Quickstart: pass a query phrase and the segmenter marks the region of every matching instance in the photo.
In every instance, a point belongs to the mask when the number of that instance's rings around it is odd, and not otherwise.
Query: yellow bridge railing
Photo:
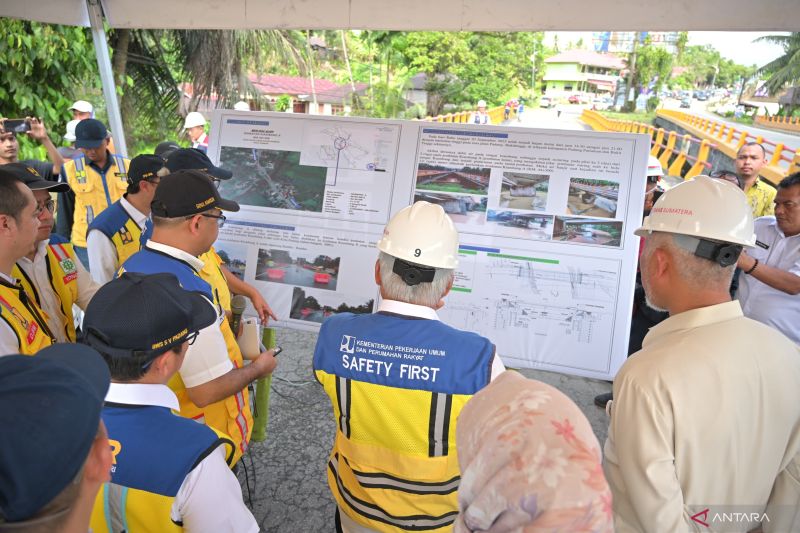
[[[787,147],[782,143],[775,143],[758,135],[754,135],[727,124],[676,110],[658,110],[657,115],[679,126],[692,134],[716,144],[715,148],[734,160],[739,150],[746,142],[756,142],[763,145],[768,159],[768,164],[762,169],[760,174],[775,185],[788,174],[800,171],[800,150],[795,150]]]
[[[759,116],[754,119],[754,123],[765,127],[788,131],[795,133],[800,133],[800,117],[795,117],[773,116],[767,117],[763,116]]]
[[[602,131],[632,133],[645,133],[651,138],[651,155],[656,156],[669,176],[678,176],[688,179],[707,171],[712,166],[708,162],[710,150],[716,146],[704,139],[695,138],[690,135],[679,136],[674,132],[668,132],[663,129],[642,122],[612,119],[591,110],[583,110],[581,120],[596,131]],[[689,147],[694,143],[699,145],[697,156],[689,155]],[[687,162],[690,166],[688,170],[684,171]]]
[[[434,117],[428,116],[420,120],[436,122],[464,123],[468,123],[473,111],[467,111],[463,112],[440,115]],[[498,106],[487,110],[489,116],[490,124],[497,125],[502,123],[504,119],[504,106]]]

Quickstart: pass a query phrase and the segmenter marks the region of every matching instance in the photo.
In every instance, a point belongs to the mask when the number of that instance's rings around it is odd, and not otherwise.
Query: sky
[[[709,44],[719,51],[722,56],[744,65],[755,65],[762,66],[782,54],[783,50],[780,46],[764,43],[752,43],[754,39],[765,35],[787,33],[783,32],[735,32],[713,31],[691,31],[689,35],[689,45],[704,45]],[[554,35],[558,36],[559,44],[563,46],[570,42],[576,43],[581,38],[587,47],[592,43],[592,32],[545,32],[545,44],[552,45],[554,40]]]

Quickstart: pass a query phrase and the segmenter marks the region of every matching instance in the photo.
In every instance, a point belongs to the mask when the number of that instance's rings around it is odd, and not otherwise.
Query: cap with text
[[[157,189],[151,205],[152,216],[167,218],[176,218],[200,214],[215,208],[233,212],[239,211],[239,205],[234,201],[222,198],[209,175],[202,171],[196,170],[183,170],[165,176]]]

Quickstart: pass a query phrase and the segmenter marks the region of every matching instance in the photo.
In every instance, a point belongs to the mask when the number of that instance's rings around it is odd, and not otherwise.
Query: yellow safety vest
[[[46,259],[48,266],[47,270],[50,287],[42,290],[50,289],[54,291],[60,304],[60,319],[69,342],[76,342],[75,322],[73,312],[73,304],[78,300],[77,259],[71,243],[51,244],[46,247],[47,252]],[[12,272],[13,276],[20,280],[20,283],[30,298],[34,299],[38,306],[42,306],[39,290],[21,267],[16,263]]]
[[[237,462],[246,449],[252,432],[253,420],[248,389],[244,389],[232,397],[227,399],[229,415],[224,427],[222,418],[212,423],[209,418],[210,414],[206,411],[205,418],[207,424],[225,431],[232,439],[236,445],[236,452],[233,463]],[[204,266],[199,273],[200,277],[211,286],[214,297],[214,303],[224,312],[229,312],[231,295],[223,273],[220,268],[222,261],[213,248],[198,258],[204,262]],[[220,326],[227,348],[229,357],[235,368],[242,368],[244,364],[242,354],[234,333],[231,329],[229,321],[225,318]]]
[[[0,318],[9,325],[16,335],[19,345],[19,353],[26,355],[34,355],[41,349],[55,343],[55,339],[47,325],[45,313],[41,310],[33,299],[28,296],[22,286],[18,284],[11,285],[5,279],[0,279]]]
[[[88,163],[83,156],[65,162],[63,168],[64,175],[67,181],[75,195],[75,203],[71,241],[75,246],[86,247],[86,239],[88,226],[94,218],[114,202],[120,199],[127,189],[128,185],[126,176],[130,161],[117,154],[110,154],[111,164],[108,170],[104,173],[99,172]]]

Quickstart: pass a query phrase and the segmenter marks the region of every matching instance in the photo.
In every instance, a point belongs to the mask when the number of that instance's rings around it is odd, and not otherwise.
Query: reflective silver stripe
[[[48,245],[48,246],[52,251],[56,258],[59,262],[65,260],[63,259],[69,258],[67,254],[63,253],[59,246],[58,246],[54,244],[50,244],[52,245]]]
[[[338,472],[338,455],[334,455],[329,462],[329,467],[335,476],[339,493],[352,510],[369,519],[388,524],[400,528],[413,531],[430,530],[448,526],[453,524],[458,514],[457,510],[438,516],[421,515],[405,516],[398,517],[391,515],[377,505],[359,500],[349,493],[342,483]]]
[[[460,481],[460,477],[456,477],[447,481],[441,482],[421,482],[403,479],[397,477],[376,473],[364,473],[353,470],[353,474],[361,486],[367,488],[393,489],[399,491],[420,494],[438,494],[445,495],[454,492],[458,489]]]
[[[242,452],[246,451],[248,445],[247,440],[247,430],[248,428],[246,418],[244,417],[243,410],[245,404],[242,391],[236,393],[235,398],[238,407],[236,421],[242,435],[242,440],[240,446]]]
[[[340,412],[339,428],[343,435],[348,438],[350,437],[350,380],[348,379],[337,376],[336,379],[337,404]]]
[[[432,393],[429,424],[429,456],[434,457],[446,456],[449,452],[449,446],[448,441],[452,399],[450,395],[442,393]]]
[[[107,525],[112,533],[125,533],[125,511],[124,507],[125,503],[123,500],[124,496],[125,488],[119,485],[112,483],[108,483],[108,511],[107,519],[111,522]]]

